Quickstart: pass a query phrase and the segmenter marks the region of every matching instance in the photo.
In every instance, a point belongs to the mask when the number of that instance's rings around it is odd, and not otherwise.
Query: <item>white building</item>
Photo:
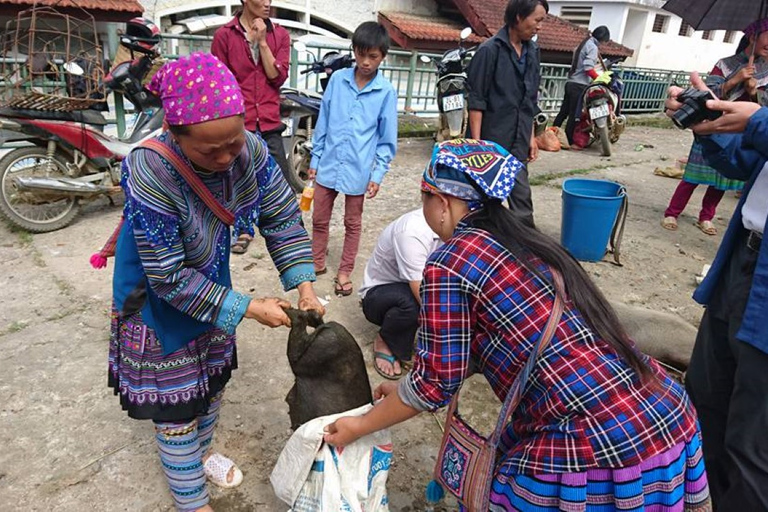
[[[734,54],[743,33],[730,31],[695,31],[679,17],[661,9],[666,0],[549,0],[550,13],[591,29],[604,24],[610,29],[612,39],[634,50],[634,55],[624,63],[629,66],[690,71],[709,71],[718,59]]]

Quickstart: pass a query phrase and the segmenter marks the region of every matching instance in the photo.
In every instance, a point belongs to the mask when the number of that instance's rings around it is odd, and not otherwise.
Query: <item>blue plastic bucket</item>
[[[577,259],[583,261],[599,261],[605,255],[610,236],[626,192],[623,186],[615,182],[604,180],[573,178],[564,181],[562,188],[561,244]]]

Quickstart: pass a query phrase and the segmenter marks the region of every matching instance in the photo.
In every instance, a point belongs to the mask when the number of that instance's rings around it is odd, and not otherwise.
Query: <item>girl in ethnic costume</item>
[[[745,29],[745,35],[734,56],[719,60],[706,80],[716,97],[733,101],[755,101],[768,106],[768,93],[765,89],[768,85],[768,18],[753,23]],[[718,205],[727,190],[742,190],[744,182],[737,180],[725,178],[707,163],[703,155],[701,144],[694,139],[685,168],[685,172],[681,182],[677,187],[664,214],[661,227],[671,230],[676,230],[678,226],[677,219],[684,209],[698,185],[706,185],[707,189],[702,201],[702,205],[696,225],[706,235],[717,235],[717,230],[712,222]]]
[[[445,406],[473,371],[482,373],[502,402],[548,322],[555,300],[553,277],[555,270],[565,278],[564,309],[550,344],[538,355],[520,401],[502,435],[490,498],[491,511],[655,510],[664,512],[706,509],[709,499],[696,415],[683,388],[669,378],[655,361],[637,351],[601,293],[578,263],[558,244],[513,216],[501,203],[511,192],[520,163],[499,146],[488,141],[456,140],[437,145],[422,181],[424,214],[430,227],[446,242],[429,257],[422,279],[420,325],[414,367],[398,384],[387,382],[376,389],[376,398],[385,397],[368,415],[340,419],[329,426],[325,441],[342,446],[368,433],[402,422],[422,412]]]
[[[243,318],[251,318],[271,327],[291,324],[283,309],[291,304],[278,298],[253,299],[232,289],[229,268],[230,228],[221,218],[233,214],[234,237],[242,233],[254,234],[254,223],[258,226],[286,290],[299,288],[299,308],[323,310],[311,286],[315,278],[309,241],[294,196],[262,140],[244,129],[242,95],[233,74],[214,56],[198,53],[163,66],[149,87],[162,98],[169,130],[157,138],[162,148],[138,147],[124,160],[122,185],[126,196],[123,225],[116,234],[114,290],[108,381],[130,418],[154,420],[159,455],[178,511],[210,511],[206,477],[218,486],[233,487],[240,483],[243,475],[230,459],[209,451],[225,385],[238,364],[234,331]],[[97,256],[92,262],[103,265],[105,261]],[[179,168],[190,168],[187,179]],[[107,246],[100,256],[110,255]]]

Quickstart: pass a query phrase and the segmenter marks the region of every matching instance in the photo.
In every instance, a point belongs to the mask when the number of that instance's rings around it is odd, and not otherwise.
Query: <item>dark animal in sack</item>
[[[287,354],[290,365],[295,378],[295,383],[286,398],[289,408],[291,426],[294,430],[306,422],[318,417],[344,412],[372,402],[372,394],[362,353],[354,338],[345,327],[336,322],[325,323],[316,311],[286,310],[292,325],[289,336]],[[310,333],[306,327],[314,328]]]

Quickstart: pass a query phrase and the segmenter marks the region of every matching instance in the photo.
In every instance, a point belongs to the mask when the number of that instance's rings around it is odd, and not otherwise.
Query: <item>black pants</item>
[[[704,459],[715,511],[768,511],[768,354],[736,338],[748,299],[758,254],[747,247],[745,231],[731,257],[702,319],[686,379],[686,387],[698,412],[702,430]]]
[[[579,83],[568,81],[570,82],[566,82],[565,91],[565,96],[563,102],[567,112],[568,112],[568,118],[565,130],[570,145],[573,143],[573,134],[581,113],[580,108],[581,98],[587,86]]]
[[[282,130],[275,130],[268,132],[261,132],[261,135],[267,144],[270,155],[273,157],[283,172],[284,177],[291,170],[286,155],[282,138]]]
[[[414,340],[418,326],[419,305],[412,292],[409,283],[394,283],[376,286],[367,291],[362,302],[364,315],[368,321],[381,327],[379,334],[392,352],[400,360],[410,360],[413,352]]]
[[[515,184],[508,199],[509,207],[514,215],[532,227],[534,226],[533,211],[533,206],[531,189],[529,181],[527,166],[523,165],[522,169],[518,172],[515,178]]]

